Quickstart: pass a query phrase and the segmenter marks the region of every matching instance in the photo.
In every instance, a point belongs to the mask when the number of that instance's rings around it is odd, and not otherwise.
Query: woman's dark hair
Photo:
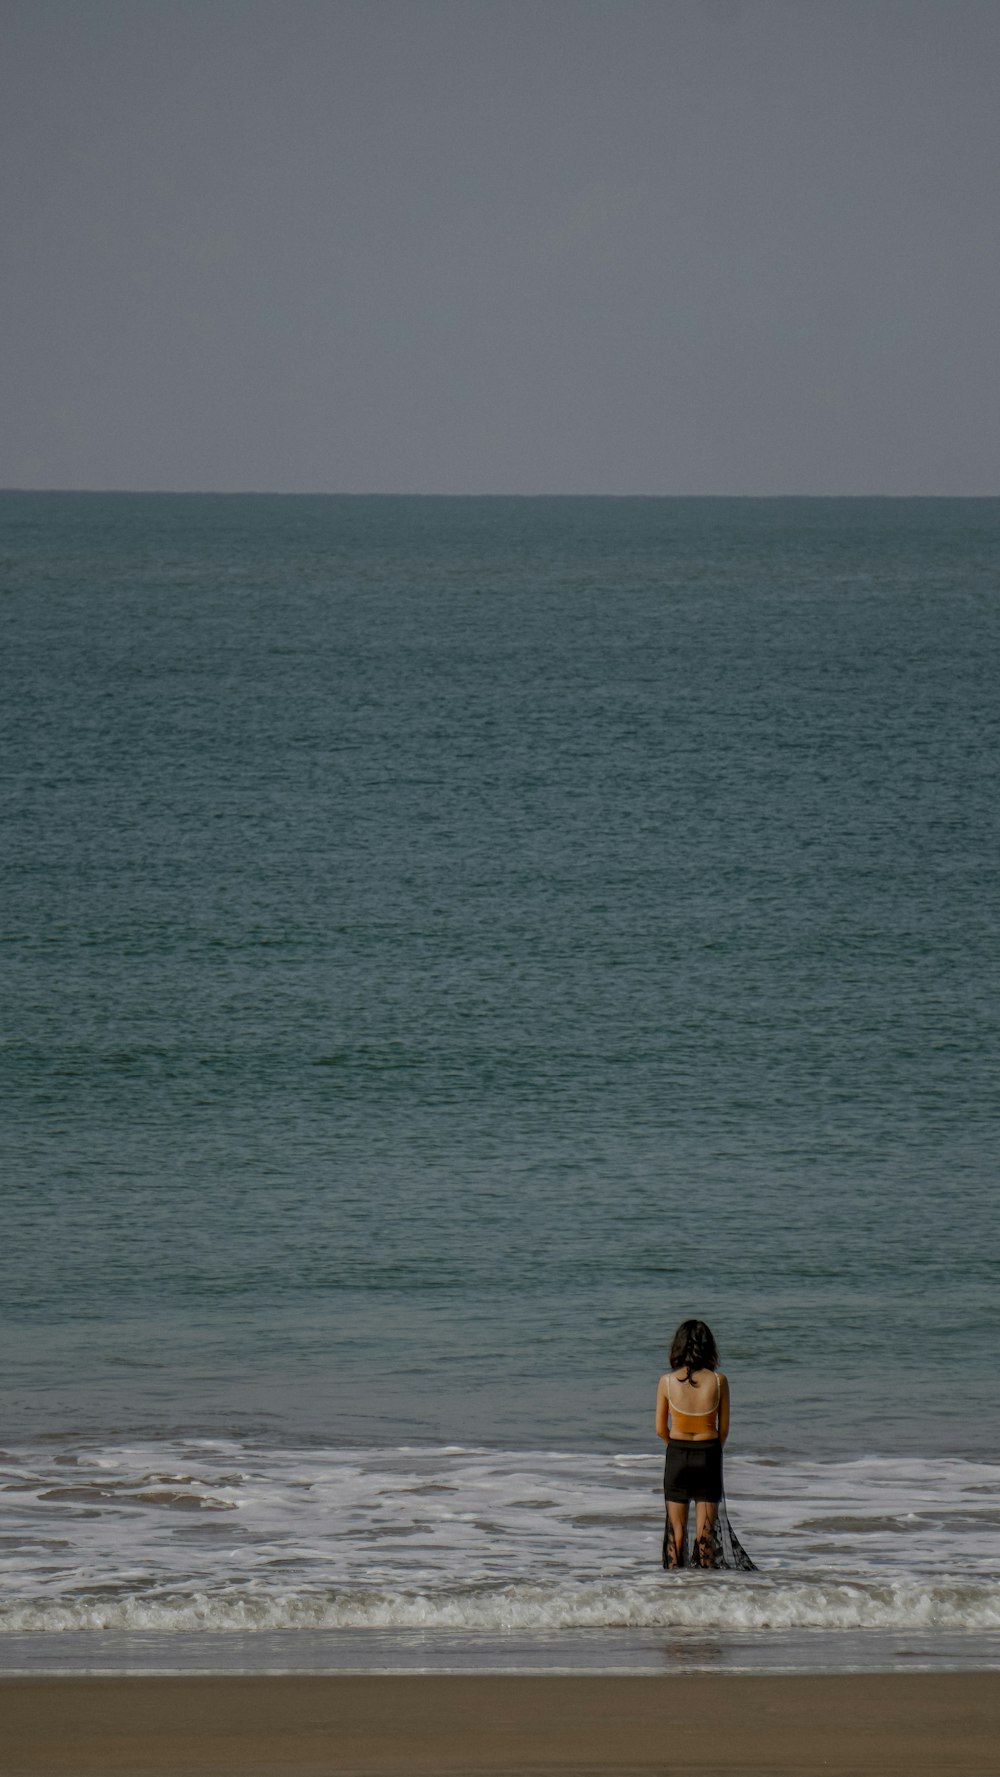
[[[669,1358],[671,1369],[676,1371],[686,1366],[687,1374],[682,1380],[690,1382],[694,1371],[701,1369],[716,1370],[719,1356],[715,1339],[707,1323],[699,1319],[686,1319],[678,1327],[671,1344]]]

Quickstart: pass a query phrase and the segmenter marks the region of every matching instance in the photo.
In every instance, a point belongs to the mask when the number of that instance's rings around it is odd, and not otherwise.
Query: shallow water
[[[441,1449],[291,1451],[199,1439],[187,1443],[7,1454],[0,1469],[5,1579],[0,1628],[23,1635],[85,1630],[121,1632],[404,1630],[519,1636],[594,1629],[712,1632],[824,1630],[1000,1633],[1000,1468],[996,1464],[873,1458],[843,1463],[782,1463],[746,1457],[732,1459],[726,1472],[730,1511],[760,1570],[754,1575],[664,1574],[658,1569],[663,1517],[660,1461],[653,1455]]]

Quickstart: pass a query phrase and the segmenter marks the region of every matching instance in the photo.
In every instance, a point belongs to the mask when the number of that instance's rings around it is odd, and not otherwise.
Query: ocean
[[[0,493],[2,1044],[0,1051],[0,1665],[16,1669],[870,1668],[878,1664],[1000,1665],[1000,1489],[996,1214],[1000,992],[1000,500],[471,498],[65,494]],[[691,1313],[712,1322],[733,1393],[726,1495],[756,1575],[663,1575],[654,1394],[674,1326]]]

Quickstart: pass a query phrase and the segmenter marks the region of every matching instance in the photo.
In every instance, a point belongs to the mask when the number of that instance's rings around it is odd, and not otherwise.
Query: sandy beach
[[[6,1777],[39,1777],[43,1773],[157,1773],[159,1777],[236,1773],[243,1777],[315,1777],[332,1772],[387,1777],[397,1773],[546,1773],[671,1774],[856,1777],[900,1772],[901,1777],[994,1777],[1000,1763],[1000,1674],[913,1674],[892,1675],[683,1677],[435,1675],[11,1678],[0,1681],[0,1768]]]

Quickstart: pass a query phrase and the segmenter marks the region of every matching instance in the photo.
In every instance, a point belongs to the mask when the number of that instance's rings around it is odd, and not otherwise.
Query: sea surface
[[[344,1668],[783,1669],[1000,1664],[1000,1364],[997,1216],[1000,1034],[1000,500],[476,499],[0,493],[0,1669]],[[713,1323],[734,1397],[726,1494],[757,1575],[664,1575],[653,1398],[674,1325],[692,1313]]]

